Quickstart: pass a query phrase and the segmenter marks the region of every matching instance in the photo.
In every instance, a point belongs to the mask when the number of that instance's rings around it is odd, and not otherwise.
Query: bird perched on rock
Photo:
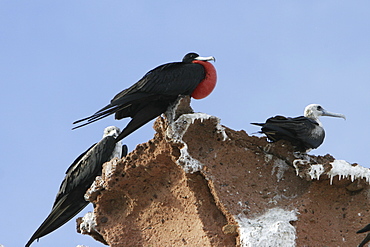
[[[325,132],[321,122],[319,119],[320,116],[327,116],[345,118],[345,116],[341,114],[333,113],[326,111],[320,104],[310,104],[304,109],[304,116],[290,118],[292,117],[277,116],[267,119],[265,123],[250,123],[262,127],[260,133],[264,133],[270,141],[275,142],[281,140],[286,140],[292,143],[298,152],[308,152],[312,149],[316,149],[323,143],[325,136]]]
[[[120,129],[114,126],[109,127],[105,128],[103,138],[100,142],[94,144],[77,158],[67,170],[66,175],[61,185],[50,213],[41,225],[32,236],[25,246],[27,247],[31,245],[33,241],[50,233],[66,223],[79,212],[89,204],[84,198],[84,195],[89,187],[91,186],[97,176],[102,175],[102,165],[113,158],[116,157],[120,158],[127,155],[127,145],[122,146],[121,142],[116,142],[116,138],[120,133]]]
[[[181,95],[190,95],[196,99],[200,99],[209,95],[214,88],[217,80],[216,70],[212,64],[207,61],[215,61],[215,57],[201,57],[195,53],[189,53],[184,56],[181,62],[173,62],[158,66],[145,74],[140,80],[130,87],[117,94],[108,105],[89,117],[75,121],[74,124],[86,122],[74,128],[78,128],[96,121],[113,114],[117,120],[130,117],[131,120],[118,137],[117,141],[121,140],[148,122],[166,111],[167,108],[176,101],[177,97]]]

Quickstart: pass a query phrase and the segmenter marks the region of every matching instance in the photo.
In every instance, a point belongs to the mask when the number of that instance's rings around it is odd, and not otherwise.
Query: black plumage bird
[[[63,225],[88,205],[88,201],[84,200],[84,195],[89,187],[91,186],[97,176],[102,175],[102,165],[106,162],[115,157],[120,158],[127,155],[127,145],[122,146],[121,142],[116,142],[116,138],[120,132],[119,128],[113,126],[105,128],[103,138],[100,142],[93,145],[78,157],[66,171],[66,175],[61,185],[53,206],[51,212],[41,225],[32,236],[25,246],[27,247],[31,245],[33,241],[48,234]]]
[[[101,119],[115,113],[115,119],[119,120],[128,117],[132,118],[131,120],[118,137],[117,141],[121,140],[148,122],[166,111],[169,106],[176,101],[179,95],[190,95],[194,98],[199,99],[206,97],[211,93],[215,86],[217,79],[216,71],[212,64],[206,61],[215,60],[214,57],[201,57],[195,53],[189,53],[184,56],[181,62],[168,63],[157,67],[147,73],[135,84],[119,93],[113,98],[109,104],[89,117],[76,121],[72,124],[86,122],[74,128],[75,129],[81,127]]]
[[[281,140],[286,140],[292,143],[298,152],[307,152],[318,147],[323,143],[325,136],[325,131],[319,119],[320,116],[327,116],[345,118],[345,116],[341,114],[333,113],[327,111],[321,106],[317,104],[310,104],[305,109],[304,116],[290,118],[292,117],[277,116],[267,119],[265,123],[251,123],[262,127],[260,133],[264,133],[272,143]]]

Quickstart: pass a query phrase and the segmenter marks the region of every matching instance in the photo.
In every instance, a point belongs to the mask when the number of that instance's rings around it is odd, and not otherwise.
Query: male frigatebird
[[[77,158],[67,170],[66,175],[61,185],[53,206],[51,212],[41,225],[32,236],[25,246],[27,247],[31,245],[33,241],[48,234],[63,225],[89,204],[84,198],[84,195],[89,187],[91,186],[97,176],[102,175],[102,165],[108,161],[115,157],[120,158],[127,155],[127,145],[122,146],[121,142],[116,142],[116,138],[120,133],[120,129],[114,126],[109,127],[105,128],[103,138],[100,142],[94,144]]]
[[[79,123],[84,121],[86,122],[74,128],[78,128],[96,121],[114,113],[117,120],[128,117],[132,118],[131,120],[118,137],[117,141],[121,140],[148,122],[166,111],[169,106],[175,102],[179,95],[190,95],[197,100],[206,97],[211,93],[215,86],[217,78],[216,71],[213,65],[207,61],[211,60],[215,61],[214,57],[201,57],[195,53],[189,53],[184,56],[181,62],[168,63],[157,67],[147,73],[135,84],[119,93],[113,98],[109,104],[89,117],[76,121],[73,124]]]
[[[282,139],[291,142],[293,146],[295,146],[297,151],[302,152],[308,152],[312,149],[316,149],[324,142],[325,132],[319,119],[320,116],[327,116],[345,118],[345,115],[333,113],[327,111],[321,106],[317,104],[310,104],[305,108],[303,116],[291,118],[292,117],[277,116],[267,119],[265,123],[251,123],[255,125],[262,126],[260,133],[264,133],[270,141],[275,142]]]

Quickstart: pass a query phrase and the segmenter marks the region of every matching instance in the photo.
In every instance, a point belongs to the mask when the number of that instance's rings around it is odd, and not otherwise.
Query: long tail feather
[[[367,244],[370,240],[370,233],[368,234],[367,235],[363,241],[357,246],[359,247],[364,247],[366,243]]]
[[[60,208],[60,206],[55,207],[50,214],[32,236],[25,246],[25,247],[29,247],[32,243],[33,241],[42,237],[46,235],[55,230],[66,223],[84,208],[88,205],[88,202],[83,202],[79,205],[73,205],[73,207],[67,206],[69,207],[64,207]]]
[[[251,123],[249,124],[260,126],[262,126],[266,123]]]
[[[355,233],[361,233],[365,232],[370,231],[370,224],[366,225],[365,227]]]
[[[72,123],[75,124],[80,123],[84,121],[88,121],[86,123],[79,125],[71,129],[73,130],[87,125],[99,120],[115,113],[122,109],[118,106],[115,106],[111,108],[104,107],[107,109],[103,111],[101,111],[105,108],[102,109],[90,116],[76,121]]]

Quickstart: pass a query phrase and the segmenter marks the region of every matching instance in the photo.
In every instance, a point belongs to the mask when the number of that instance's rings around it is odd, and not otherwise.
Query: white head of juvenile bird
[[[322,124],[319,119],[320,116],[324,116],[337,117],[341,118],[346,119],[345,115],[336,113],[333,113],[325,110],[321,105],[317,104],[311,104],[307,106],[306,105],[304,112],[304,116],[311,119],[315,121],[322,127]]]

